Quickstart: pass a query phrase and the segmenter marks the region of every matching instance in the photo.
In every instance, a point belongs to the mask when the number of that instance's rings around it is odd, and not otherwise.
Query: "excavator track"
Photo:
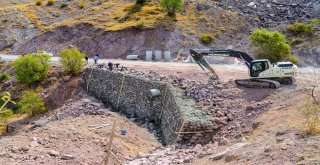
[[[276,89],[280,87],[280,83],[277,81],[272,80],[268,79],[236,79],[235,81],[237,85],[248,87],[256,87],[267,88],[271,88]]]

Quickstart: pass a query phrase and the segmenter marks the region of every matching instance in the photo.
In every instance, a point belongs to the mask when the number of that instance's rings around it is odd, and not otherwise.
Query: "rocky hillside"
[[[317,0],[293,0],[289,1],[277,0],[251,0],[239,1],[228,0],[224,1],[218,0],[214,1],[208,0],[184,0],[183,11],[177,14],[175,18],[168,17],[157,1],[151,1],[142,6],[135,6],[133,0],[113,0],[105,1],[101,0],[89,1],[76,0],[72,1],[56,0],[54,5],[48,6],[46,0],[38,7],[33,0],[12,0],[1,3],[0,14],[1,25],[0,30],[0,49],[1,53],[23,54],[41,49],[58,54],[63,49],[69,47],[76,47],[91,56],[98,52],[107,58],[123,58],[129,54],[139,54],[142,58],[147,50],[171,50],[175,56],[182,49],[182,55],[187,56],[190,48],[204,48],[209,47],[238,49],[250,53],[249,35],[254,29],[262,27],[281,30],[289,36],[288,43],[292,38],[286,29],[287,25],[292,24],[298,20],[306,22],[313,18],[319,17],[320,5]],[[320,60],[318,55],[320,51],[317,46],[320,41],[317,25],[314,37],[304,36],[298,37],[306,42],[298,46],[293,47],[293,54],[298,55],[301,59],[300,65],[317,65]],[[213,43],[206,45],[200,42],[200,34],[211,33],[215,39]]]

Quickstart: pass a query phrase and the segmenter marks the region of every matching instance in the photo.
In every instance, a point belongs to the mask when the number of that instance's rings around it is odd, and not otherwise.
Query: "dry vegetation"
[[[107,31],[116,31],[134,27],[146,29],[151,29],[156,27],[163,26],[169,30],[174,29],[181,29],[188,34],[198,36],[199,34],[211,32],[216,37],[223,33],[228,32],[232,34],[239,30],[244,30],[246,27],[245,19],[236,12],[216,10],[206,10],[198,12],[194,4],[189,3],[185,3],[183,12],[177,14],[175,18],[169,17],[161,7],[158,1],[147,2],[142,6],[135,6],[134,2],[130,2],[123,0],[96,1],[82,0],[76,0],[65,3],[57,0],[53,6],[47,6],[45,1],[43,1],[41,6],[37,6],[34,1],[26,1],[26,4],[11,5],[0,9],[1,10],[17,8],[19,10],[23,12],[24,16],[28,18],[41,31],[51,30],[60,26],[75,26],[80,23],[87,23]],[[60,6],[68,4],[62,8]],[[204,24],[206,28],[202,28]]]

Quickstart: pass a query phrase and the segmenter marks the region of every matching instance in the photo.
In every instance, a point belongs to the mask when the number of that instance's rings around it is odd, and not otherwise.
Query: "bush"
[[[176,12],[181,10],[182,8],[182,0],[160,0],[160,4],[162,8],[163,8],[167,11],[169,16],[171,16],[175,15]]]
[[[50,66],[49,61],[50,63],[50,56],[42,53],[43,52],[36,52],[38,53],[28,54],[24,56],[19,56],[17,60],[13,63],[14,73],[17,80],[22,83],[26,84],[30,84],[37,81],[40,81],[47,77]]]
[[[6,72],[2,73],[0,73],[0,83],[1,83],[6,80],[10,79],[10,75]]]
[[[286,43],[286,36],[281,33],[278,31],[270,31],[266,29],[257,29],[250,35],[251,43],[252,48],[253,47],[254,51],[259,58],[265,58],[269,59],[272,63],[287,59],[287,58],[291,52],[291,49],[290,45]]]
[[[291,56],[287,57],[287,60],[295,64],[297,64],[299,62],[299,58],[296,56]]]
[[[68,6],[68,4],[64,3],[62,3],[60,7],[60,8],[64,8]]]
[[[8,119],[11,118],[9,117],[13,115],[13,113],[10,109],[4,108],[2,111],[2,113],[0,113],[0,123],[5,125],[8,123]]]
[[[295,35],[303,34],[307,34],[310,35],[314,34],[314,27],[311,25],[306,24],[302,23],[296,23],[292,25],[289,25],[287,28],[288,32],[289,31]]]
[[[144,27],[144,22],[145,21],[141,20],[137,22],[136,27],[138,29],[143,29]]]
[[[75,75],[79,74],[82,70],[85,64],[84,60],[85,54],[81,53],[79,50],[75,49],[64,49],[66,50],[62,50],[60,56],[60,64],[64,67],[66,72],[68,72],[68,74]]]
[[[200,41],[204,44],[209,44],[213,42],[214,41],[214,37],[209,33],[205,34],[201,34],[200,37]]]
[[[311,19],[309,23],[311,26],[314,26],[318,24],[319,23],[319,19],[317,18],[313,18],[315,19]]]
[[[82,3],[79,4],[80,9],[82,9],[86,6]]]
[[[42,4],[42,0],[37,0],[36,2],[36,6],[41,6]]]
[[[320,133],[320,104],[318,104],[314,103],[312,99],[309,99],[304,105],[302,111],[302,113],[306,120],[304,122],[304,132],[309,135],[314,135],[318,133]]]
[[[55,1],[51,0],[50,0],[47,2],[47,6],[53,6],[55,3]]]
[[[33,114],[31,115],[38,114],[42,113],[46,111],[46,107],[45,107],[43,99],[41,98],[39,94],[32,91],[26,91],[22,96],[20,102],[19,100],[18,105],[20,108],[20,112],[28,114]]]

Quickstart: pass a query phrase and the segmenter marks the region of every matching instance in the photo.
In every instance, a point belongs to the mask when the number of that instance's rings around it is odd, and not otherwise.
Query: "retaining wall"
[[[186,98],[182,90],[171,86],[166,83],[157,81],[152,81],[144,77],[118,72],[112,72],[89,68],[85,70],[83,77],[83,87],[91,94],[108,106],[112,107],[113,110],[124,114],[131,118],[136,118],[140,120],[153,122],[160,126],[163,134],[165,144],[171,144],[175,142],[186,143],[206,143],[210,141],[213,133],[216,126],[212,124],[210,117],[200,110],[192,99]],[[159,89],[161,92],[161,96],[152,99],[150,89]],[[179,131],[184,132],[177,137]]]

